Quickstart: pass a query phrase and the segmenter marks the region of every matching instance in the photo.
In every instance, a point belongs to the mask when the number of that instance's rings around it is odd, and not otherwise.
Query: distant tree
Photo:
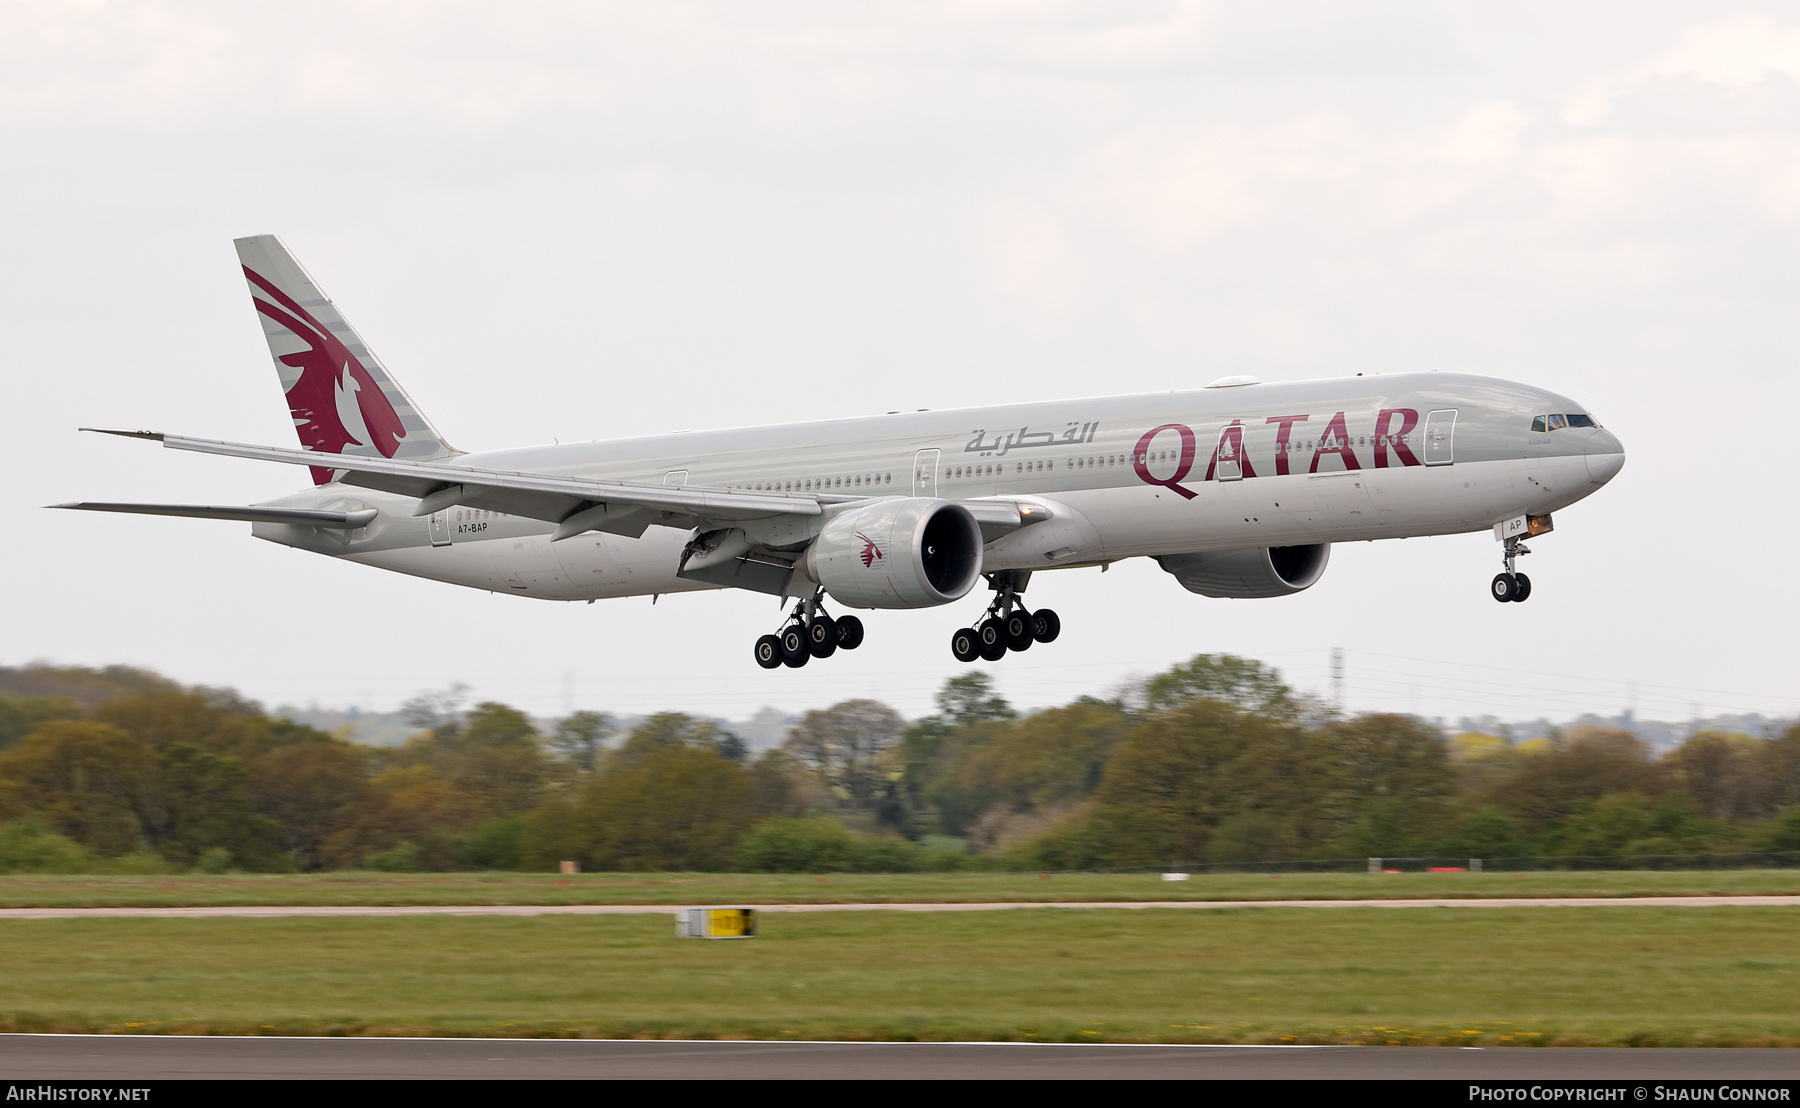
[[[720,756],[728,760],[742,764],[748,761],[749,755],[749,748],[741,737],[728,730],[724,730],[718,742],[718,749]]]
[[[1524,857],[1536,854],[1539,850],[1524,834],[1512,817],[1496,806],[1486,805],[1463,814],[1457,818],[1452,828],[1432,852],[1440,856],[1491,859]]]
[[[629,762],[653,750],[676,748],[697,750],[716,755],[721,754],[730,734],[716,722],[682,713],[668,712],[655,714],[641,721],[627,736],[619,752],[621,760]]]
[[[1769,752],[1774,743],[1745,735],[1711,731],[1695,734],[1664,759],[1705,817],[1718,820],[1750,820],[1765,817],[1777,807],[1778,776],[1769,772]]]
[[[784,748],[797,762],[821,774],[852,806],[859,809],[872,808],[885,777],[886,753],[900,738],[904,722],[891,708],[872,700],[849,700],[824,710],[809,711],[792,729]]]
[[[92,718],[119,728],[159,751],[180,742],[215,754],[251,757],[274,745],[270,720],[253,705],[233,696],[222,696],[210,690],[158,690],[112,700],[93,711]]]
[[[1667,855],[1710,851],[1722,828],[1697,817],[1690,799],[1677,793],[1654,798],[1637,792],[1615,792],[1578,802],[1572,812],[1563,819],[1553,835],[1553,853],[1566,856]]]
[[[82,710],[90,710],[110,701],[147,692],[179,690],[179,685],[150,671],[128,666],[110,666],[97,669],[85,667],[58,667],[39,662],[20,667],[0,667],[0,697],[15,698],[68,697]]]
[[[157,810],[157,773],[155,752],[144,742],[117,728],[103,723],[67,720],[46,723],[14,747],[0,754],[0,810],[13,817],[34,814],[42,817],[57,833],[103,855],[119,855],[135,850],[146,840],[145,820]]]
[[[609,714],[593,711],[577,711],[560,720],[549,741],[550,748],[558,757],[584,774],[593,771],[600,752],[610,738],[617,733],[616,723]]]
[[[0,751],[10,747],[43,724],[54,720],[75,718],[80,712],[74,700],[65,696],[46,696],[0,699]]]
[[[757,818],[777,816],[801,816],[808,806],[801,801],[796,779],[802,772],[781,749],[766,751],[746,767],[751,787],[750,807]]]
[[[1782,807],[1800,806],[1800,723],[1789,726],[1778,738],[1770,740],[1765,751],[1765,772],[1769,785],[1770,802]]]
[[[527,858],[539,867],[555,863],[544,855],[544,846],[566,850],[588,870],[717,870],[729,867],[736,843],[755,818],[751,780],[742,766],[697,746],[666,744],[645,747],[630,759],[611,764],[590,779],[572,804],[556,806],[569,825],[563,834],[547,834],[541,823],[528,838]]]
[[[1374,714],[1336,722],[1320,729],[1320,735],[1327,744],[1339,786],[1356,797],[1392,796],[1411,802],[1447,797],[1451,783],[1448,750],[1438,732],[1405,715]]]
[[[1306,768],[1300,732],[1273,720],[1248,714],[1211,698],[1190,701],[1152,716],[1116,747],[1096,796],[1096,815],[1107,830],[1107,853],[1117,865],[1204,860],[1215,829],[1229,817],[1262,810],[1278,821],[1296,814],[1292,795],[1302,783],[1286,778],[1286,769],[1304,773]],[[1290,850],[1296,832],[1285,827],[1268,849]]]
[[[1041,807],[1057,801],[1088,796],[1100,785],[1107,762],[1116,747],[1130,733],[1131,721],[1113,705],[1077,704],[1041,712],[1016,722],[1000,734],[992,749],[990,765],[994,787],[1013,804]]]
[[[1765,823],[1760,832],[1757,846],[1761,851],[1800,852],[1800,807],[1793,807],[1782,811]]]
[[[256,812],[254,791],[248,772],[238,759],[205,751],[184,742],[167,746],[158,757],[160,793],[156,845],[162,855],[182,867],[194,867],[209,850],[223,849],[237,868],[256,870],[282,869],[279,823]]]
[[[92,858],[80,845],[63,835],[56,833],[44,819],[34,816],[0,824],[0,873],[56,873],[63,874],[91,872]]]
[[[857,848],[856,836],[835,820],[823,818],[777,818],[762,822],[750,830],[737,845],[735,858],[738,868],[751,872],[841,872],[853,867]]]
[[[1130,731],[1131,721],[1118,707],[1104,702],[1078,703],[1014,720],[984,722],[959,729],[948,739],[922,795],[936,810],[943,828],[960,833],[996,804],[1013,811],[1027,811],[1093,794],[1116,747]]]
[[[477,799],[484,816],[502,816],[524,811],[536,804],[548,773],[538,733],[529,718],[522,712],[502,704],[486,701],[470,712],[455,741],[454,769],[450,776],[455,785]]]
[[[281,828],[281,846],[301,868],[308,871],[357,865],[372,846],[371,832],[378,810],[368,782],[371,751],[349,743],[333,741],[324,743],[296,743],[275,748],[251,763],[261,813],[275,820]]]
[[[1484,799],[1510,812],[1530,833],[1542,830],[1573,812],[1579,803],[1613,793],[1634,792],[1646,795],[1658,795],[1666,788],[1667,770],[1653,762],[1648,746],[1626,730],[1584,726],[1553,736],[1545,751],[1522,757],[1513,773],[1494,784],[1494,792]]]
[[[960,727],[983,721],[1015,718],[1017,714],[1011,706],[992,689],[992,677],[982,670],[971,670],[948,679],[936,697],[940,718],[950,726]]]
[[[1294,706],[1292,690],[1281,680],[1278,672],[1260,662],[1227,654],[1211,655],[1202,654],[1151,679],[1144,689],[1144,707],[1151,711],[1161,711],[1195,699],[1216,699],[1250,712],[1281,716],[1290,714]]]
[[[469,687],[461,682],[455,682],[443,689],[424,691],[403,703],[401,711],[408,722],[418,727],[431,730],[459,727],[462,719],[462,707],[468,697]]]

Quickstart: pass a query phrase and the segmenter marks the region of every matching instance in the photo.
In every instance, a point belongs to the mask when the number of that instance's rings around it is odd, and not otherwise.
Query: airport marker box
[[[757,932],[757,909],[748,908],[694,907],[679,910],[676,914],[676,933],[678,937],[718,939],[754,937]]]

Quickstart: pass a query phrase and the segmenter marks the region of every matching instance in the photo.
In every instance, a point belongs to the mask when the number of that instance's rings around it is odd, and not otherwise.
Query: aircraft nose
[[[1590,437],[1586,446],[1586,460],[1592,482],[1596,485],[1604,485],[1620,472],[1625,462],[1625,454],[1621,441],[1609,431],[1597,428]]]

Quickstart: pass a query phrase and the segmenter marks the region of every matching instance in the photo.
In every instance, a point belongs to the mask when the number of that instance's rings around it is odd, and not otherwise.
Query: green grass
[[[1189,882],[1166,883],[1155,874],[941,874],[891,875],[584,874],[562,879],[553,874],[386,874],[111,876],[0,875],[0,907],[253,905],[556,904],[611,903],[780,903],[1331,899],[1452,897],[1800,894],[1800,870],[1737,870],[1454,874],[1380,874],[1195,875]]]
[[[768,915],[757,939],[713,942],[677,939],[666,916],[8,920],[1,923],[0,1031],[731,1038],[1539,1045],[1800,1045],[1800,908],[1652,908],[1337,910],[1246,908],[1212,912],[1043,909],[979,913],[872,912]]]

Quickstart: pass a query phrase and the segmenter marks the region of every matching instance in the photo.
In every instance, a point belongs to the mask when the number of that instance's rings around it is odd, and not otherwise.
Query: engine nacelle
[[[1329,559],[1329,543],[1298,546],[1246,549],[1161,556],[1156,561],[1189,591],[1210,597],[1229,598],[1264,598],[1293,594],[1310,587],[1322,576]]]
[[[858,608],[915,608],[945,604],[965,597],[981,575],[983,542],[979,526],[969,510],[956,502],[932,498],[896,498],[845,511],[827,520],[818,538],[807,548],[799,567],[840,603]]]

